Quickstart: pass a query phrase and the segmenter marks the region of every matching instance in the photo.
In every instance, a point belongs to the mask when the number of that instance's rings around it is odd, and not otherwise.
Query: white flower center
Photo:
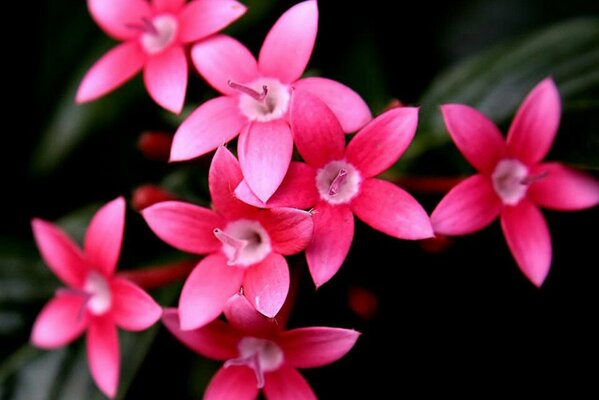
[[[139,27],[143,32],[140,37],[141,44],[147,54],[154,55],[163,51],[173,43],[177,36],[179,26],[177,18],[168,14],[164,14],[155,17],[151,20],[144,19],[143,24]]]
[[[271,252],[271,244],[269,235],[262,225],[258,221],[242,219],[231,222],[222,230],[218,228],[214,229],[214,234],[222,243],[222,251],[227,256],[229,265],[244,267],[248,267],[261,261]]]
[[[239,99],[239,106],[241,111],[249,120],[254,121],[266,122],[281,118],[287,113],[290,99],[290,92],[288,86],[273,78],[261,78],[251,83],[243,84],[229,81],[229,86],[241,92]]]
[[[329,203],[334,205],[338,204],[347,203],[357,195],[359,191],[362,178],[358,170],[352,165],[346,161],[339,160],[330,162],[316,172],[316,185],[321,198]]]
[[[492,180],[493,186],[497,194],[505,205],[515,205],[519,203],[526,194],[528,188],[529,180],[528,175],[529,171],[526,165],[515,159],[503,159],[497,163],[492,175]]]
[[[239,358],[227,360],[224,366],[226,368],[232,366],[246,366],[252,369],[256,375],[258,388],[264,388],[264,373],[275,371],[283,364],[284,358],[284,354],[282,350],[277,344],[270,340],[252,337],[243,337],[238,344]]]
[[[112,297],[109,285],[104,276],[94,271],[93,271],[88,274],[83,290],[89,297],[86,304],[89,311],[95,315],[103,315],[111,308],[112,302]]]

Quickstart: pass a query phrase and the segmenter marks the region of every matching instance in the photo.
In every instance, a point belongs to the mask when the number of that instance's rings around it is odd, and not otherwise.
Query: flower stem
[[[191,259],[183,261],[156,266],[142,268],[133,270],[123,271],[118,274],[119,276],[132,282],[147,290],[150,290],[165,286],[175,281],[185,279],[197,264],[199,260],[195,259]]]

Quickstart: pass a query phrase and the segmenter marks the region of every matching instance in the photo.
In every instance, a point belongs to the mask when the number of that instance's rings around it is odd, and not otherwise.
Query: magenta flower
[[[289,125],[288,109],[293,88],[299,88],[316,95],[326,102],[339,119],[345,132],[353,132],[369,121],[371,117],[369,109],[359,95],[347,87],[337,82],[322,78],[309,78],[298,80],[305,69],[313,49],[317,30],[318,12],[316,0],[310,0],[296,5],[282,15],[268,34],[261,49],[258,62],[243,45],[231,37],[219,35],[195,45],[192,50],[192,58],[195,66],[211,85],[225,96],[208,101],[195,110],[182,124],[176,133],[171,151],[171,161],[187,160],[204,154],[231,140],[239,134],[238,149],[239,161],[245,178],[256,195],[266,202],[281,183],[290,164],[295,136]],[[319,118],[310,113],[306,118]]]
[[[487,226],[498,216],[509,247],[518,265],[527,278],[537,286],[541,286],[549,271],[552,253],[550,234],[545,220],[538,206],[556,210],[577,210],[594,206],[599,203],[599,183],[591,177],[555,162],[541,163],[551,146],[558,129],[560,117],[560,103],[559,94],[552,79],[547,78],[535,87],[520,107],[504,141],[498,128],[480,112],[465,105],[453,104],[442,106],[443,115],[450,135],[465,158],[478,170],[477,174],[461,182],[446,195],[434,211],[431,218],[435,232],[446,235],[463,235],[477,231]]]
[[[317,399],[310,386],[295,368],[314,368],[329,364],[343,357],[354,345],[360,334],[353,330],[324,327],[316,327],[302,328],[285,331],[274,320],[266,318],[255,311],[243,296],[236,295],[227,304],[224,310],[228,323],[218,320],[202,328],[191,331],[180,330],[178,314],[174,309],[166,310],[163,319],[164,324],[178,339],[191,349],[203,356],[225,362],[212,379],[204,395],[204,400],[222,400],[226,399],[247,400],[256,399],[262,388],[267,399]]]
[[[78,104],[95,100],[123,84],[143,68],[145,85],[151,97],[161,106],[175,113],[179,113],[183,106],[188,76],[188,69],[185,46],[190,43],[206,38],[227,26],[245,13],[246,7],[234,0],[195,0],[185,4],[185,0],[88,0],[88,7],[92,16],[98,25],[111,37],[124,42],[108,52],[88,71],[80,85],[76,97]]]
[[[313,228],[312,216],[309,212],[288,208],[262,210],[243,203],[235,198],[233,190],[243,180],[237,159],[224,147],[220,147],[216,152],[209,171],[209,184],[214,210],[209,209],[182,202],[172,201],[158,203],[143,210],[143,215],[151,229],[164,241],[181,250],[197,254],[209,254],[195,268],[185,283],[179,302],[182,330],[193,329],[209,323],[220,314],[226,301],[243,287],[243,292],[258,311],[269,317],[276,315],[285,301],[289,288],[289,272],[287,262],[283,256],[298,253],[308,245],[312,236]]]
[[[301,93],[297,90],[292,99],[291,119],[295,132],[298,151],[307,164],[292,163],[288,174],[281,186],[268,203],[264,204],[254,195],[245,181],[236,189],[236,195],[247,203],[263,207],[275,207],[285,205],[300,208],[314,207],[314,237],[306,251],[306,257],[313,280],[317,286],[324,284],[337,272],[347,255],[353,238],[354,228],[353,214],[372,227],[394,237],[413,240],[433,237],[433,232],[428,215],[418,202],[408,193],[389,182],[374,178],[392,165],[408,147],[416,130],[419,110],[409,107],[396,108],[386,112],[372,121],[359,132],[346,147],[343,131],[333,112],[318,98],[308,93]],[[319,117],[305,118],[306,115]]]
[[[126,330],[137,331],[148,328],[160,318],[162,310],[149,295],[136,285],[114,274],[120,252],[124,227],[125,203],[124,198],[118,198],[104,206],[97,212],[87,229],[83,251],[78,248],[64,232],[51,223],[38,219],[33,220],[32,225],[36,242],[44,260],[52,270],[69,288],[58,290],[55,296],[43,309],[34,323],[31,340],[34,345],[46,349],[52,349],[68,344],[81,335],[83,331],[87,330],[87,348],[88,362],[91,374],[98,387],[109,397],[113,398],[116,394],[118,384],[120,364],[119,348],[116,326]]]

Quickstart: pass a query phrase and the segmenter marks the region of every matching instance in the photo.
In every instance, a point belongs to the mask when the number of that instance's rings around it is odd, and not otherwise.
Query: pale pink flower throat
[[[141,17],[141,23],[129,23],[124,25],[128,28],[133,29],[141,32],[139,40],[146,53],[152,55],[160,53],[170,46],[176,39],[179,26],[178,19],[171,15],[163,14],[150,19],[146,17]]]
[[[82,318],[85,311],[88,310],[95,315],[103,315],[111,308],[112,302],[112,296],[109,285],[105,278],[100,274],[92,270],[88,275],[83,289],[77,288],[61,288],[56,291],[59,293],[63,293],[82,297],[84,301],[78,314],[78,318]]]
[[[494,189],[497,194],[505,205],[516,205],[524,198],[530,185],[543,179],[548,175],[548,171],[543,171],[536,174],[529,174],[529,168],[517,159],[504,159],[498,162],[491,177]]]
[[[264,372],[271,372],[277,370],[282,364],[284,360],[284,354],[280,347],[275,343],[269,340],[252,337],[243,337],[238,345],[239,353],[239,357],[225,362],[224,367],[227,368],[231,366],[246,366],[254,371],[257,381],[257,387],[261,389],[264,385],[265,381],[264,376]]]
[[[224,229],[216,228],[213,231],[214,235],[222,244],[222,250],[228,259],[228,265],[246,267],[261,261],[270,253],[271,248],[270,239],[265,229],[261,226],[259,222],[250,220],[238,220],[228,224]]]

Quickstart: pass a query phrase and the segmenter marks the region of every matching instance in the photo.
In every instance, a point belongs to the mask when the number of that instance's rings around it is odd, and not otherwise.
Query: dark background
[[[554,256],[551,272],[540,291],[530,284],[519,271],[506,246],[498,222],[476,235],[454,239],[446,250],[439,253],[425,251],[420,243],[393,240],[357,222],[356,236],[349,256],[340,273],[316,293],[301,257],[291,258],[292,269],[300,269],[300,291],[290,326],[324,325],[354,328],[364,332],[349,356],[336,364],[304,373],[320,398],[376,398],[423,397],[436,393],[485,397],[497,393],[536,393],[543,389],[596,393],[598,276],[597,250],[598,209],[575,213],[545,212],[552,233]],[[148,129],[173,130],[177,123],[148,99],[139,77],[96,104],[65,111],[84,72],[98,56],[113,45],[93,23],[83,2],[57,0],[40,4],[23,4],[8,14],[23,22],[4,33],[4,94],[8,107],[4,112],[2,175],[1,261],[11,260],[0,277],[0,291],[8,286],[16,265],[39,262],[28,224],[33,215],[54,220],[91,203],[102,203],[122,194],[130,198],[133,188],[141,184],[161,182],[193,201],[207,201],[203,165],[171,166],[146,160],[135,148],[139,133]],[[464,59],[569,18],[599,14],[597,1],[509,1],[401,2],[391,11],[388,1],[357,3],[320,0],[319,34],[309,67],[312,72],[344,82],[362,94],[377,114],[392,98],[417,105],[435,77],[442,71]],[[161,328],[125,398],[198,398],[217,364],[205,361],[188,351]],[[0,296],[0,308],[19,317],[14,328],[0,330],[0,360],[14,360],[13,352],[27,341],[31,323],[47,297],[37,294],[26,300]],[[592,106],[585,111],[565,115],[556,146],[583,147],[598,142],[598,80],[590,81],[585,93]],[[125,268],[152,263],[155,258],[168,256],[171,250],[153,237],[137,213],[129,211],[122,264]],[[277,17],[295,2],[263,0],[245,16],[249,20],[230,31],[257,54],[261,42]],[[446,175],[468,173],[454,148],[448,145],[425,152],[401,172]],[[349,292],[358,286],[378,297],[378,308],[372,318],[363,318],[348,307]],[[27,368],[25,361],[19,369],[0,368],[0,399],[19,398],[19,373]],[[186,104],[196,105],[215,94],[192,72]],[[549,156],[596,169],[597,163],[587,164],[557,148]],[[413,193],[431,212],[441,195]],[[570,131],[593,132],[594,141],[565,140]],[[57,141],[55,134],[84,119],[72,136]],[[44,398],[64,398],[55,386]],[[599,68],[597,56],[588,61]],[[503,129],[509,121],[498,121]]]

